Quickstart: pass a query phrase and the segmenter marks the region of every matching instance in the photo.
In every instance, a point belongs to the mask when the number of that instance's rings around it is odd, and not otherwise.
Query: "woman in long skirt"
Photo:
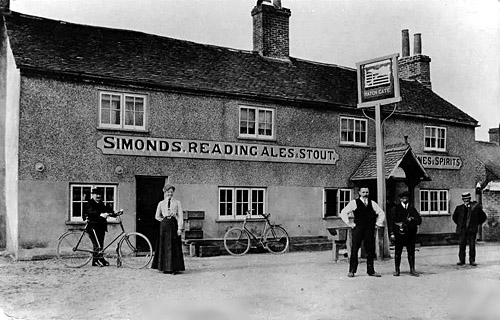
[[[152,268],[164,273],[174,274],[185,270],[182,248],[181,236],[183,224],[183,213],[180,201],[173,198],[175,187],[169,184],[163,187],[164,196],[164,200],[160,201],[157,207],[155,216],[156,220],[160,221],[160,233],[156,245],[155,254],[152,263]]]

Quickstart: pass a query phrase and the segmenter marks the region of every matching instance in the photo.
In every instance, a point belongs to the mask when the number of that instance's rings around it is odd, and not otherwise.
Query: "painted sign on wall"
[[[448,169],[457,170],[461,168],[463,163],[462,159],[459,157],[449,156],[433,155],[417,154],[418,159],[424,168],[439,169]]]
[[[105,135],[97,141],[97,147],[101,150],[103,154],[120,155],[167,157],[194,158],[207,159],[234,160],[277,162],[304,163],[311,164],[335,164],[339,157],[336,151],[332,149],[282,146],[259,144],[250,144],[210,141],[156,138],[108,135]]]

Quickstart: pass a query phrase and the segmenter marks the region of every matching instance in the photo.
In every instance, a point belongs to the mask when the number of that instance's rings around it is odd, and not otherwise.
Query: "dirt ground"
[[[347,259],[333,262],[331,251],[309,252],[293,252],[282,255],[252,254],[240,257],[225,256],[204,258],[185,257],[187,272],[177,275],[162,274],[152,269],[135,270],[113,266],[100,268],[88,266],[78,269],[65,268],[56,260],[12,262],[5,258],[0,259],[0,320],[41,319],[133,319],[160,320],[285,319],[309,319],[313,320],[342,319],[500,319],[500,244],[480,244],[478,248],[477,267],[456,266],[458,247],[423,247],[416,253],[417,269],[422,275],[418,278],[409,276],[407,263],[404,256],[401,277],[392,276],[394,261],[390,259],[375,263],[376,270],[382,274],[381,278],[367,277],[365,263],[361,263],[355,278],[347,278]]]

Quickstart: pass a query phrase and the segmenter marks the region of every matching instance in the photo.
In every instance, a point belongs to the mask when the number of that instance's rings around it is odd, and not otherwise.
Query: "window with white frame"
[[[350,189],[324,189],[324,217],[334,217],[339,216],[340,211],[351,201],[352,194]]]
[[[261,214],[265,214],[266,204],[266,188],[259,188],[221,187],[219,190],[219,219],[243,219],[249,210],[251,210],[251,217],[259,218]]]
[[[274,109],[253,107],[241,106],[239,110],[239,137],[242,138],[269,139],[274,139]]]
[[[146,96],[142,95],[126,93],[106,92],[99,92],[99,127],[104,128],[135,130],[146,130],[146,111],[147,107],[146,102]]]
[[[340,117],[340,144],[363,145],[363,146],[367,145],[367,119],[362,119],[346,117]]]
[[[420,190],[420,214],[426,214],[430,215],[435,214],[449,214],[449,190]]]
[[[70,187],[70,204],[70,221],[83,221],[83,213],[85,209],[86,204],[91,197],[91,189],[96,188],[102,195],[102,199],[103,203],[113,211],[116,211],[117,203],[116,205],[117,194],[116,196],[117,189],[115,185],[86,184],[71,184]]]
[[[446,151],[446,127],[426,126],[424,128],[424,150],[433,151]]]

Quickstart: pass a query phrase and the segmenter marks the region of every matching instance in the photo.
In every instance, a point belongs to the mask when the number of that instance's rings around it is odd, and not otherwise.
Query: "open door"
[[[158,236],[160,223],[154,217],[158,203],[163,199],[163,190],[162,192],[166,177],[150,176],[136,176],[136,206],[137,210],[136,217],[136,230],[146,236],[150,241],[154,249],[156,246],[156,241]]]

